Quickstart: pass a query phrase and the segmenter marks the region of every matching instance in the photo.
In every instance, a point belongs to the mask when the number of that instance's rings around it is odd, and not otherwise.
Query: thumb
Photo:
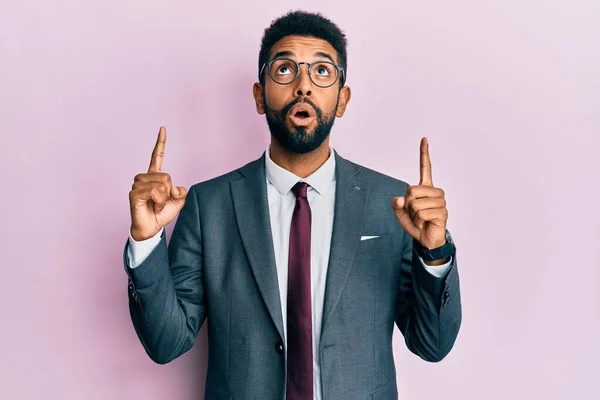
[[[171,191],[172,197],[178,200],[185,198],[187,194],[187,189],[186,191],[185,187],[180,187],[182,186],[177,187],[173,185],[171,189]]]
[[[414,238],[419,238],[420,234],[420,230],[415,225],[412,220],[410,215],[404,207],[405,205],[405,197],[395,197],[392,201],[392,206],[394,210],[396,216],[399,222],[402,227],[408,234]]]
[[[405,203],[405,198],[403,197],[397,197],[393,199],[392,206],[393,206],[395,210],[399,210],[403,208]]]

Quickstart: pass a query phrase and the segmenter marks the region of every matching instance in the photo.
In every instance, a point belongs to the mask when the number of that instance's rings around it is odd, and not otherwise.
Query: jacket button
[[[276,349],[277,353],[282,354],[283,354],[284,350],[283,345],[281,343],[277,343],[276,345]]]
[[[448,305],[450,298],[450,296],[448,290],[445,290],[443,296],[443,305],[444,307]]]

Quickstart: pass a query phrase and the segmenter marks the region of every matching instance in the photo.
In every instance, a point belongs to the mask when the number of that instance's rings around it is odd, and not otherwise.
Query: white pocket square
[[[362,241],[372,239],[379,237],[380,236],[361,236],[360,240]]]

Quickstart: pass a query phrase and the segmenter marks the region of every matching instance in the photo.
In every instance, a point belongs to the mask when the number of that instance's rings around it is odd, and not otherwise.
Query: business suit
[[[191,348],[202,322],[208,316],[209,348],[206,399],[283,399],[285,391],[285,366],[283,325],[273,250],[267,205],[263,154],[261,158],[225,175],[192,186],[177,222],[168,249],[165,237],[139,267],[126,270],[130,277],[130,310],[133,323],[144,348],[156,363],[168,362]],[[460,325],[461,313],[458,275],[455,257],[446,277],[441,279],[431,276],[413,256],[412,238],[403,231],[390,207],[390,199],[405,194],[408,184],[345,160],[336,153],[336,197],[330,260],[328,267],[319,350],[324,399],[396,399],[397,395],[391,340],[395,320],[404,334],[409,349],[426,360],[436,361],[444,357],[453,345]],[[360,241],[361,235],[380,235],[376,239]]]

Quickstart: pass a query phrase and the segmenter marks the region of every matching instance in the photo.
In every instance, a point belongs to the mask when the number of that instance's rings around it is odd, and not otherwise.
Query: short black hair
[[[258,69],[259,73],[264,63],[268,61],[268,58],[273,45],[284,37],[292,35],[311,36],[319,38],[329,42],[338,54],[339,62],[339,66],[343,68],[345,76],[347,76],[347,40],[344,33],[337,25],[320,13],[313,13],[300,10],[295,11],[290,11],[286,14],[272,21],[271,25],[265,30],[262,39],[258,62]],[[259,81],[264,85],[264,74],[259,75]]]

